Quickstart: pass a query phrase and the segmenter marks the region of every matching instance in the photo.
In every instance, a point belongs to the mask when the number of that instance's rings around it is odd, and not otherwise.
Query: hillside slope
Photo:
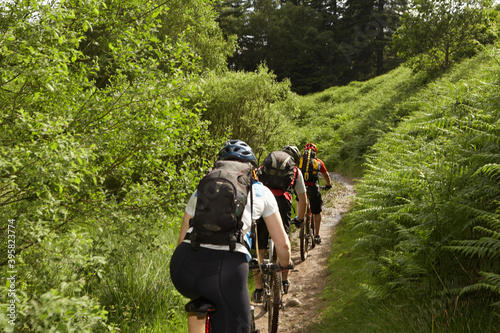
[[[412,113],[421,109],[421,104],[437,97],[435,96],[426,96],[425,89],[434,84],[453,84],[463,79],[468,80],[482,75],[484,69],[477,70],[486,55],[484,53],[463,62],[448,72],[439,76],[422,72],[414,74],[409,67],[401,66],[388,73],[364,82],[352,82],[346,86],[330,88],[322,92],[300,97],[297,112],[292,118],[295,127],[292,132],[291,138],[300,145],[313,141],[318,147],[320,156],[326,163],[329,169],[339,172],[345,175],[361,176],[368,156],[373,152],[372,146],[387,133],[398,127],[401,122]],[[484,51],[491,52],[491,47]]]
[[[371,120],[373,133],[379,132],[378,139],[370,146],[370,155],[360,155],[366,163],[362,181],[356,187],[356,199],[354,207],[347,215],[336,238],[330,264],[330,284],[323,294],[329,304],[320,332],[416,332],[494,332],[499,328],[500,270],[500,205],[500,85],[498,51],[492,46],[476,57],[466,60],[438,79],[409,91],[406,98],[389,107],[405,115],[395,123],[381,121],[392,118],[364,118],[368,113],[351,118],[352,129],[338,130],[353,133]],[[337,140],[340,147],[330,146],[330,140],[319,141],[320,150],[327,154],[361,144],[363,137],[360,133],[353,141]],[[371,108],[361,98],[350,102],[349,109]],[[348,150],[347,159],[350,163],[360,157],[355,150]],[[381,106],[375,114],[381,115],[386,110]],[[342,166],[343,160],[333,165]],[[361,85],[371,86],[370,81]]]
[[[345,175],[360,175],[362,166],[366,160],[364,156],[382,135],[398,125],[402,119],[412,112],[412,108],[408,107],[407,102],[423,88],[429,80],[429,76],[423,72],[415,76],[409,68],[402,66],[386,74],[365,82],[351,82],[348,86],[338,87],[333,87],[322,92],[299,98],[299,112],[293,121],[296,127],[297,141],[301,144],[308,142],[313,142],[319,147],[321,158],[326,162],[329,169],[341,172]]]

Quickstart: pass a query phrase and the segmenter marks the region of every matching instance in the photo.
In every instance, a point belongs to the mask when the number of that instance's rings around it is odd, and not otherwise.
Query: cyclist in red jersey
[[[304,148],[304,153],[301,158],[299,164],[303,174],[307,191],[307,195],[309,199],[311,212],[314,216],[315,228],[315,242],[318,244],[322,243],[319,234],[322,217],[322,207],[323,203],[319,185],[319,174],[322,175],[326,182],[325,190],[331,189],[331,180],[326,167],[323,161],[316,157],[317,151],[317,147],[312,143],[307,143]]]

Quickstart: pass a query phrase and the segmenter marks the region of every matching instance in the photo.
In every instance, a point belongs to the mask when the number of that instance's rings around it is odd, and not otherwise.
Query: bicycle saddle
[[[216,310],[215,306],[212,302],[205,298],[202,297],[195,300],[193,300],[189,302],[185,305],[185,310],[188,312],[196,312],[198,316],[202,316],[208,313],[212,313]]]

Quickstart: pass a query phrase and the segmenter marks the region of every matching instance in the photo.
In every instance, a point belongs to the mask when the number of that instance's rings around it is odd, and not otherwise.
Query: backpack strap
[[[256,223],[253,219],[253,191],[254,193],[253,186],[253,180],[252,183],[250,190],[250,201],[251,205],[250,214],[251,226],[250,230],[256,230]],[[253,176],[255,181],[259,180],[258,179],[257,175],[255,171],[256,170],[252,170]],[[249,252],[251,251],[249,248]]]
[[[192,250],[197,251],[198,251],[200,247],[200,243],[197,240],[198,233],[196,229],[194,228],[193,228],[191,233],[186,233],[186,238],[189,238]]]
[[[292,181],[289,186],[289,188],[293,188],[293,187],[295,184],[295,182],[298,177],[298,167],[296,167],[298,166],[294,167],[294,173]]]

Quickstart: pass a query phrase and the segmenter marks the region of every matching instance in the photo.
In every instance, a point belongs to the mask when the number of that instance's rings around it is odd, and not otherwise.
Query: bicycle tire
[[[308,219],[306,219],[306,220],[302,222],[300,229],[299,238],[300,236],[300,250],[301,260],[304,261],[307,259],[308,255],[308,250],[310,242],[310,237],[308,225]]]
[[[270,294],[268,312],[268,329],[269,333],[277,333],[278,329],[279,311],[281,303],[281,284],[282,286],[281,277],[281,272],[274,272],[270,274]]]
[[[310,235],[311,243],[311,248],[314,249],[316,244],[315,239],[315,225],[314,216],[315,215],[311,214],[310,225],[310,231],[308,234]]]

